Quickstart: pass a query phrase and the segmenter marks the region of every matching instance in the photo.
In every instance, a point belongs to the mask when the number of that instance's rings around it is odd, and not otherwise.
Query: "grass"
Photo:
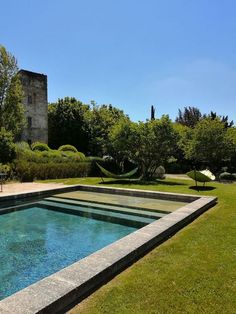
[[[136,182],[116,182],[106,179],[105,185],[131,188],[206,195],[213,195],[218,197],[218,204],[209,210],[166,242],[153,250],[139,261],[117,276],[107,284],[102,287],[69,312],[74,314],[117,313],[219,313],[236,313],[236,307],[236,212],[236,184],[225,184],[215,183],[211,184],[212,188],[198,192],[191,188],[193,181],[168,179],[164,181],[154,182],[147,185]],[[56,180],[68,184],[99,184],[100,178]]]

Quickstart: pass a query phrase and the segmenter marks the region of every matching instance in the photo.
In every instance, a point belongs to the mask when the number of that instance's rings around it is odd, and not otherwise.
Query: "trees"
[[[24,112],[22,100],[23,100],[23,92],[21,84],[19,77],[18,72],[17,62],[14,56],[9,53],[4,47],[0,45],[0,128],[4,127],[8,131],[12,132],[12,133],[15,138],[20,132],[24,124]]]
[[[176,122],[189,127],[194,128],[197,123],[201,120],[202,116],[202,115],[199,109],[198,108],[189,106],[190,107],[184,107],[184,109],[182,112],[179,108],[178,113],[178,117],[176,118]]]
[[[172,155],[175,142],[176,142],[176,133],[173,128],[173,126],[168,116],[164,116],[160,119],[143,122],[136,123],[123,120],[111,130],[110,137],[113,144],[113,149],[117,151],[118,154],[128,158],[138,165],[144,178],[149,179],[153,177],[158,166],[162,164]]]
[[[66,144],[70,144],[76,147],[80,151],[87,152],[88,148],[89,136],[89,129],[88,122],[85,115],[89,112],[89,106],[84,104],[75,98],[66,97],[63,99],[59,99],[57,103],[53,103],[49,104],[48,111],[49,138],[49,145],[53,148],[57,148],[62,145]]]
[[[111,105],[106,105],[98,106],[93,103],[93,107],[91,107],[74,98],[66,97],[63,99],[59,99],[57,103],[49,104],[48,114],[49,130],[49,145],[53,148],[57,148],[62,145],[66,144],[70,144],[76,147],[80,151],[82,151],[91,155],[102,156],[108,153],[108,135],[110,128],[122,118],[129,119],[123,112],[123,111],[116,108]]]
[[[228,116],[227,115],[222,117],[222,116],[216,114],[218,113],[211,111],[209,115],[204,115],[204,118],[208,118],[207,117],[213,120],[217,119],[221,119],[220,120],[224,125],[225,128],[229,128],[233,127],[234,123],[232,119],[229,123],[228,118]]]
[[[93,106],[87,117],[89,125],[90,140],[89,145],[89,150],[90,154],[102,157],[104,155],[109,154],[111,148],[109,141],[109,133],[112,127],[117,124],[121,120],[129,120],[128,116],[121,110],[111,105],[105,105],[97,106],[93,101],[92,103]]]
[[[221,120],[218,118],[212,120],[211,118],[205,118],[198,123],[192,132],[191,140],[189,140],[187,145],[184,148],[186,158],[198,163],[202,163],[211,167],[215,171],[221,167],[222,163],[230,158],[234,150],[234,143],[232,137],[227,134],[227,130]]]
[[[0,163],[6,163],[12,160],[15,156],[16,152],[15,145],[13,142],[13,138],[12,133],[5,130],[5,128],[1,128],[0,131],[0,153],[1,151],[0,158]]]

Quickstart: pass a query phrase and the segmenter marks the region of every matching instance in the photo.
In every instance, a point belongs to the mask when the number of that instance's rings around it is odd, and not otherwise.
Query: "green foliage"
[[[189,106],[190,107],[184,107],[184,109],[182,112],[179,108],[178,115],[177,119],[176,117],[176,122],[183,125],[193,128],[195,127],[197,123],[201,120],[202,116],[202,115],[199,109],[198,108]]]
[[[191,136],[187,143],[183,148],[185,152],[185,157],[198,163],[202,163],[210,165],[213,170],[219,169],[223,162],[230,158],[235,148],[232,138],[228,135],[223,123],[218,119],[213,119],[207,118],[200,121],[192,131]]]
[[[72,145],[70,145],[66,144],[68,145],[63,145],[58,148],[59,151],[64,151],[69,152],[67,151],[75,152],[75,153],[79,151]]]
[[[96,155],[101,157],[109,153],[111,148],[111,144],[109,140],[109,133],[113,126],[117,124],[121,120],[129,121],[129,117],[125,115],[123,111],[116,108],[111,105],[106,105],[98,106],[93,103],[93,107],[88,116],[90,138],[89,141],[89,151],[92,155]]]
[[[82,152],[75,152],[77,153],[70,151],[64,151],[62,152],[61,152],[63,157],[65,157],[72,161],[80,161],[85,160],[86,157],[85,156]]]
[[[36,142],[31,145],[31,149],[34,151],[50,151],[50,149],[47,144],[39,142]]]
[[[74,98],[65,97],[64,99],[59,99],[57,103],[49,104],[48,111],[49,137],[49,143],[50,147],[55,148],[68,143],[78,148],[79,146],[82,151],[87,152],[88,148],[89,130],[88,121],[86,117],[89,110],[89,106],[84,104],[78,100]]]
[[[17,146],[16,152],[18,161],[19,160],[24,160],[29,162],[42,163],[48,163],[53,162],[57,163],[72,162],[76,162],[85,161],[86,159],[85,155],[83,153],[79,152],[74,153],[74,152],[69,151],[67,152],[55,150],[41,150],[43,151],[37,150],[37,149],[33,151],[29,149],[25,149],[19,146]]]
[[[0,128],[3,127],[8,131],[11,131],[14,137],[18,136],[24,125],[24,112],[22,100],[23,98],[23,91],[18,72],[17,62],[14,56],[9,53],[4,47],[0,45]]]
[[[19,150],[31,150],[31,148],[29,144],[27,142],[21,141],[22,142],[18,142],[14,143],[16,144],[16,149]]]
[[[15,171],[18,177],[22,181],[32,181],[36,179],[40,180],[51,179],[64,178],[85,177],[89,175],[91,170],[91,162],[74,162],[54,163],[56,162],[42,163],[30,162],[22,160],[15,162]]]
[[[172,156],[174,147],[176,142],[176,133],[168,116],[163,116],[161,119],[144,122],[140,122],[136,123],[122,120],[118,124],[114,126],[110,133],[110,140],[113,146],[113,150],[117,152],[117,156],[122,156],[128,158],[138,165],[144,178],[148,179],[153,177],[156,171],[157,167],[164,163],[169,158]]]
[[[101,157],[93,156],[90,156],[86,157],[86,160],[98,162],[103,162],[103,158]]]
[[[13,164],[15,172],[21,181],[32,181],[35,179],[50,179],[57,178],[78,177],[90,175],[93,168],[92,161],[86,159],[83,153],[79,152],[68,151],[50,150],[48,146],[42,143],[35,143],[32,145],[34,150],[31,150],[28,144],[24,142],[16,144],[16,155],[17,157]]]
[[[10,162],[14,157],[15,159],[16,149],[15,145],[13,142],[13,138],[12,133],[5,130],[6,129],[2,127],[0,130],[0,162],[5,163]]]
[[[207,118],[207,117],[213,120],[218,119],[222,122],[225,128],[229,128],[233,127],[234,123],[232,119],[229,123],[228,118],[228,116],[224,116],[222,117],[215,112],[211,111],[209,115],[204,115],[205,118]]]
[[[5,180],[6,178],[7,180],[10,176],[11,178],[12,173],[12,169],[10,164],[4,164],[0,163],[0,172],[5,174],[6,176]]]

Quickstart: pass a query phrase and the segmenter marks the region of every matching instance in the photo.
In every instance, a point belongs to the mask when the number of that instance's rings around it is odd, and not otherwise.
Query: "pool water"
[[[111,222],[93,219],[77,215],[51,210],[36,205],[33,207],[0,215],[0,300],[57,271],[81,259],[115,241],[137,230],[138,228]]]

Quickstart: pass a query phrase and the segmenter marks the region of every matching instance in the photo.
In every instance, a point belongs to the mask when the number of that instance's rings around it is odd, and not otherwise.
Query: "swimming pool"
[[[0,300],[61,269],[83,258],[117,240],[154,221],[161,216],[149,211],[141,212],[130,209],[128,212],[123,208],[116,206],[107,206],[95,204],[93,208],[91,203],[86,206],[77,201],[71,201],[61,198],[59,199],[51,197],[31,205],[18,207],[18,210],[0,215],[0,258],[1,262],[0,275]]]
[[[216,203],[216,197],[210,197],[150,191],[80,185],[75,185],[51,190],[17,194],[13,196],[5,196],[0,198],[0,218],[16,213],[25,212],[36,207],[43,213],[62,215],[66,213],[73,222],[79,217],[109,223],[114,226],[128,227],[121,237],[83,258],[71,263],[48,276],[44,274],[42,279],[35,279],[34,283],[23,289],[4,298],[0,302],[0,313],[63,313],[72,306],[80,301],[159,244],[166,240],[175,233]],[[38,247],[44,247],[44,251],[48,254],[50,247],[53,254],[54,248],[60,247],[60,236],[68,240],[68,250],[72,243],[83,242],[76,239],[79,237],[70,237],[70,233],[49,232],[43,222],[44,240],[32,246],[33,237],[29,237],[29,246],[32,250],[30,256],[34,256],[37,265],[41,260],[37,251]],[[14,253],[18,251],[27,257],[23,249],[14,245],[9,247],[13,250],[12,258],[8,252],[3,263],[2,257],[5,251],[1,245],[0,250],[0,273],[3,264],[9,263],[7,259],[12,261],[12,269],[10,270],[4,265],[6,272],[11,272],[13,277],[19,275],[15,270],[16,263]],[[12,239],[19,244],[25,236],[28,227],[35,224],[38,230],[38,220],[34,223],[29,211],[30,222],[21,227],[22,234],[16,239],[14,230],[20,227],[21,218],[14,226],[14,219],[9,219],[7,228],[12,232]],[[33,269],[29,258],[26,262],[22,262],[22,268],[29,262],[29,270]],[[51,245],[46,245],[47,242],[54,234],[54,240]],[[92,237],[92,243],[97,235],[95,231]],[[60,251],[58,257],[55,263],[60,262]],[[47,269],[49,265],[45,263],[43,268]],[[60,230],[66,231],[62,224]],[[3,224],[1,223],[0,230],[3,230]],[[71,255],[69,249],[66,255]],[[6,236],[3,231],[1,237]],[[51,224],[55,225],[54,218]],[[49,198],[42,200],[43,197]]]

